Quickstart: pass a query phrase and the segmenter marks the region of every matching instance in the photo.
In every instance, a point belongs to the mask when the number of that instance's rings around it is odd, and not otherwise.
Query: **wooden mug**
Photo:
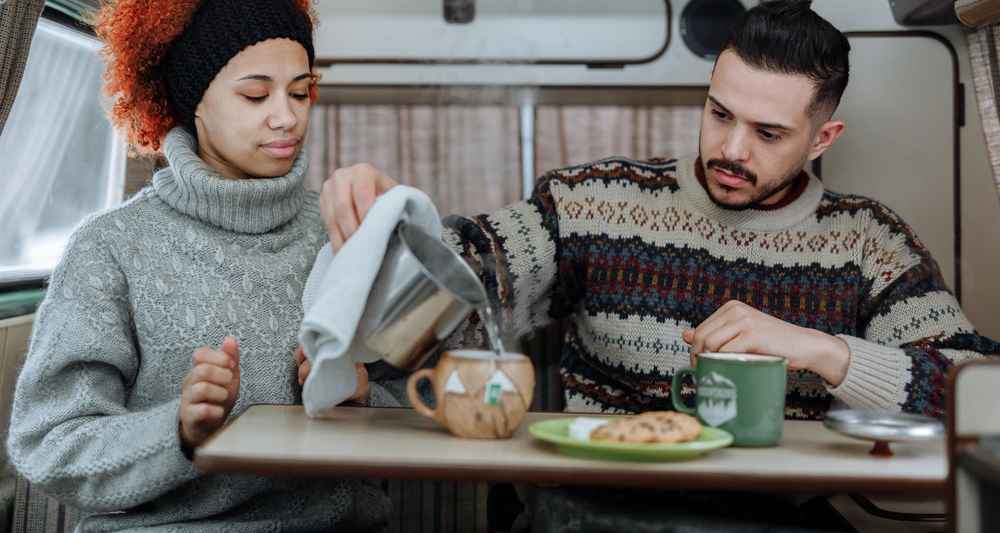
[[[474,350],[456,350],[443,353],[436,367],[418,370],[409,377],[407,389],[410,402],[419,413],[438,422],[459,437],[488,439],[510,437],[519,425],[531,404],[535,382],[533,366],[529,358],[521,354],[507,353],[499,357],[492,351]],[[431,382],[436,408],[431,408],[423,401],[416,387],[425,378]]]

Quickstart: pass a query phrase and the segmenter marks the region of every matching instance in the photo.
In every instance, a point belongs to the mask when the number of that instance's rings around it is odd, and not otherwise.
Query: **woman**
[[[151,184],[119,208],[91,216],[74,232],[37,316],[28,358],[16,390],[8,447],[18,471],[43,491],[85,511],[79,531],[347,531],[379,529],[386,519],[390,502],[375,483],[360,481],[285,481],[238,475],[202,475],[191,465],[191,451],[229,419],[254,403],[293,404],[301,394],[292,353],[302,313],[301,293],[315,255],[326,240],[316,196],[303,190],[307,161],[301,150],[315,89],[312,25],[308,0],[121,0],[100,10],[94,25],[105,45],[107,90],[116,99],[111,118],[138,150],[161,151],[170,165],[156,173]],[[386,390],[361,383],[354,400],[395,404]]]

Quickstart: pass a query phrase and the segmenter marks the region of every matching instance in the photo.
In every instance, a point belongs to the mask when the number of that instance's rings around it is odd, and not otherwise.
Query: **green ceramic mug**
[[[696,416],[705,424],[725,430],[732,434],[735,446],[773,446],[779,442],[783,433],[787,370],[787,362],[783,357],[734,353],[702,353],[697,356],[695,368],[685,368],[678,371],[673,378],[671,390],[673,403],[676,410]],[[681,387],[683,376],[693,374],[697,386],[695,408],[687,406],[681,397]]]

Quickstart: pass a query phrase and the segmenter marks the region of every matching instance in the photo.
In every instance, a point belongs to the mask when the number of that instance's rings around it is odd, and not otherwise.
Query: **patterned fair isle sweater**
[[[292,353],[302,316],[301,294],[313,260],[327,238],[319,217],[317,195],[304,192],[305,156],[301,155],[288,176],[238,181],[222,179],[196,155],[194,138],[177,128],[166,138],[165,153],[170,166],[154,175],[153,183],[121,207],[90,217],[74,233],[37,315],[26,364],[17,384],[8,444],[9,454],[18,471],[39,488],[84,512],[79,531],[221,532],[342,531],[377,530],[388,518],[390,501],[376,483],[360,481],[270,479],[246,475],[201,474],[182,453],[178,437],[178,412],[182,382],[190,369],[192,352],[201,345],[218,346],[226,335],[236,336],[241,346],[241,388],[231,418],[255,403],[290,404],[301,402]],[[373,385],[373,404],[399,405],[383,388]]]
[[[486,217],[448,219],[446,239],[480,272],[494,300],[501,303],[503,326],[508,336],[520,336],[556,318],[569,318],[560,369],[568,411],[630,412],[671,409],[670,387],[675,371],[689,365],[689,347],[682,339],[683,331],[698,325],[726,301],[739,300],[787,322],[839,336],[848,344],[851,356],[846,379],[834,388],[809,371],[790,371],[785,416],[801,419],[820,419],[836,399],[850,406],[943,415],[946,374],[954,363],[1000,352],[999,343],[977,334],[946,287],[935,261],[908,225],[886,207],[868,198],[825,191],[819,179],[804,174],[795,199],[774,210],[728,210],[715,205],[696,176],[694,160],[657,160],[646,162],[612,158],[550,172],[539,181],[532,197]],[[475,343],[482,336],[472,327],[458,333],[452,344]]]

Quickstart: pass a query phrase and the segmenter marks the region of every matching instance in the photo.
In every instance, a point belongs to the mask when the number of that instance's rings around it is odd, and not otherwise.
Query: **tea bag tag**
[[[449,393],[461,394],[462,395],[466,394],[466,390],[459,376],[457,371],[453,371],[449,377],[446,383],[445,387],[445,391]]]
[[[484,403],[491,405],[497,405],[504,392],[517,392],[516,388],[509,378],[501,371],[497,369],[486,383],[484,397]]]

